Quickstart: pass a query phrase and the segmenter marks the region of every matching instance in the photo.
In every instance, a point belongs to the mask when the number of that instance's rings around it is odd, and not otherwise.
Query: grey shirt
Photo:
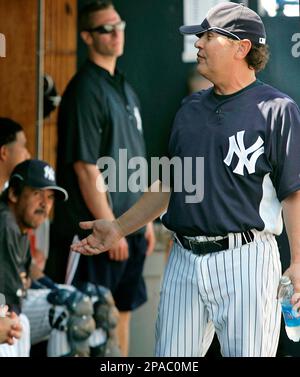
[[[0,291],[5,295],[6,301],[10,308],[17,312],[21,312],[21,298],[20,296],[23,290],[23,286],[20,274],[24,272],[28,273],[29,267],[31,263],[31,258],[28,238],[27,234],[22,234],[14,216],[7,204],[0,200]]]

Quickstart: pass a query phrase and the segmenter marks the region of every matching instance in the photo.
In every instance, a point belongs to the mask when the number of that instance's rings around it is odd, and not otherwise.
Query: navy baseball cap
[[[35,159],[26,160],[17,165],[12,172],[10,178],[9,182],[15,179],[19,179],[24,182],[25,185],[35,188],[42,189],[50,189],[55,191],[57,198],[66,201],[68,198],[68,194],[66,190],[61,187],[57,186],[55,176],[55,172],[51,165],[50,165],[44,161]]]
[[[266,44],[266,34],[264,25],[258,14],[244,5],[231,2],[223,2],[211,8],[206,17],[200,25],[182,26],[179,29],[182,34],[194,34],[196,35],[204,33],[208,31],[213,31],[238,40],[248,39],[254,43],[263,45]]]

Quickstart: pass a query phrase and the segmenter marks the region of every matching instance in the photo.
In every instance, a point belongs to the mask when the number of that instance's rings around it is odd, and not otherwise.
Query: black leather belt
[[[228,236],[216,241],[205,241],[201,242],[194,240],[188,239],[181,235],[176,233],[175,241],[179,241],[184,248],[191,251],[193,254],[200,255],[217,252],[229,249],[229,238]],[[240,233],[241,235],[241,245],[244,245],[253,241],[254,239],[254,234],[250,230],[245,232]],[[176,236],[177,238],[179,240],[176,240]]]

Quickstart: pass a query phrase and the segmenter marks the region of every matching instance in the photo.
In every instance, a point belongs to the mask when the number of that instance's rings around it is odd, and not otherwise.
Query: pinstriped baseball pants
[[[215,329],[220,343],[222,355],[226,357],[256,357],[261,356],[268,357],[275,356],[279,338],[281,314],[280,306],[276,298],[277,290],[281,273],[281,265],[276,241],[273,235],[259,232],[255,232],[255,238],[253,242],[236,248],[200,256],[195,255],[181,247],[178,243],[174,242],[165,271],[162,286],[156,326],[156,337],[155,356],[187,357],[204,356],[210,346]]]

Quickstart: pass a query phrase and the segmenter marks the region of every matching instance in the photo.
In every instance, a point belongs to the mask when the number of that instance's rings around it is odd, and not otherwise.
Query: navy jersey
[[[261,85],[252,85],[231,96],[226,96],[221,100],[215,96],[212,88],[192,95],[185,101],[175,117],[169,144],[169,157],[178,156],[182,161],[183,176],[191,174],[195,182],[198,174],[203,175],[203,199],[196,203],[188,203],[186,198],[192,194],[186,190],[184,184],[181,192],[172,191],[168,209],[162,220],[166,227],[183,235],[190,236],[206,235],[211,236],[224,235],[230,232],[235,233],[252,229],[262,230],[276,234],[280,234],[282,230],[281,201],[290,194],[300,189],[300,110],[292,99],[271,86],[261,83]],[[184,158],[190,157],[195,161],[196,157],[203,157],[203,171],[196,170],[196,163],[185,167]],[[177,178],[176,171],[173,180],[173,189]]]

